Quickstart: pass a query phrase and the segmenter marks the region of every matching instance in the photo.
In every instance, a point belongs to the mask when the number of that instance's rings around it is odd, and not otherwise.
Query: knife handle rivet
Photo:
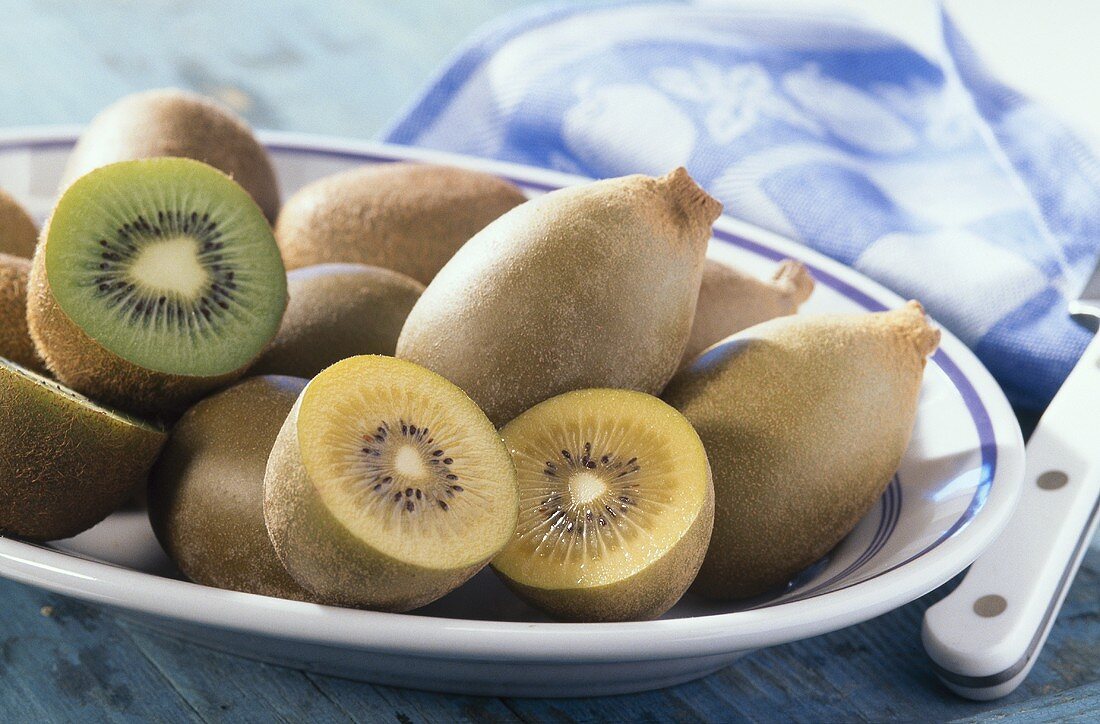
[[[1038,477],[1037,482],[1038,487],[1044,490],[1056,490],[1061,488],[1067,484],[1069,478],[1066,473],[1056,470],[1052,470],[1043,473]]]
[[[999,595],[993,594],[980,597],[973,604],[973,611],[979,616],[989,618],[998,616],[1006,610],[1007,606],[1007,602],[1005,598]]]

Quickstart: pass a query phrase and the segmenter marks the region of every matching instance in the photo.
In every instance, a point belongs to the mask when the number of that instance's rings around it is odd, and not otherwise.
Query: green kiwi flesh
[[[716,599],[745,599],[780,587],[832,549],[875,504],[899,466],[913,429],[925,361],[938,345],[939,332],[929,324],[918,302],[890,312],[849,315],[801,315],[782,317],[751,327],[708,349],[673,379],[663,397],[687,417],[701,437],[714,471],[716,511],[714,533],[693,590]]]
[[[113,405],[142,414],[159,414],[183,408],[203,393],[240,376],[276,334],[287,302],[286,277],[269,225],[249,195],[229,177],[205,164],[180,157],[121,162],[96,169],[71,184],[54,208],[33,261],[28,298],[29,331],[49,370],[64,384]]]
[[[8,254],[29,259],[33,254],[38,235],[34,221],[23,207],[11,196],[0,188],[0,254]]]
[[[513,464],[501,437],[478,407],[452,383],[414,364],[382,356],[358,356],[339,362],[316,375],[296,402],[275,443],[266,469],[264,511],[269,535],[286,570],[302,585],[327,602],[399,612],[416,608],[442,596],[480,570],[506,544],[515,529],[518,512],[518,492]]]
[[[104,408],[67,388],[0,358],[0,471],[0,532],[39,541],[71,537],[95,525],[127,501],[142,484],[166,438],[164,431],[123,413]]]
[[[541,403],[513,420],[501,430],[517,468],[521,503],[519,523],[511,542],[494,560],[491,566],[518,595],[557,618],[578,621],[650,620],[669,610],[690,586],[705,555],[713,524],[714,496],[707,456],[699,437],[681,414],[655,397],[634,391],[597,389],[569,392]]]
[[[288,272],[289,303],[278,334],[263,355],[250,370],[250,374],[279,374],[310,378],[337,361],[353,356],[369,354],[393,355],[401,329],[409,312],[424,289],[423,285],[411,278],[391,270],[359,264],[341,264],[333,263],[300,268]]]
[[[205,585],[258,594],[300,600],[315,599],[285,572],[269,540],[263,516],[264,471],[275,439],[306,381],[293,377],[267,376],[247,379],[197,403],[180,418],[151,473],[148,495],[149,516],[154,530],[165,551],[189,579]]]
[[[125,96],[99,113],[80,137],[68,160],[62,183],[63,188],[93,169],[119,161],[161,157],[184,157],[204,162],[230,176],[250,194],[270,221],[275,221],[279,206],[279,192],[275,173],[267,153],[245,121],[223,105],[207,97],[176,89],[155,89]]]

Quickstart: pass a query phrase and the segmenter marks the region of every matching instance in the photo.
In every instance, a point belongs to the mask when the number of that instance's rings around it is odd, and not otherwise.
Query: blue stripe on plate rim
[[[970,502],[962,514],[941,536],[907,559],[869,577],[850,581],[846,586],[831,587],[859,571],[883,548],[895,529],[901,512],[901,487],[895,475],[882,499],[882,513],[879,526],[869,546],[853,563],[831,578],[793,596],[783,596],[751,607],[760,608],[787,602],[801,600],[825,593],[841,590],[892,572],[925,555],[942,544],[963,529],[977,514],[982,507],[992,487],[997,465],[997,447],[991,419],[976,390],[948,353],[941,348],[930,359],[945,373],[959,392],[975,426],[981,452],[980,478]],[[269,148],[283,152],[325,156],[352,162],[391,163],[402,159],[372,153],[328,148],[317,148],[286,142],[266,144]],[[818,283],[823,283],[870,312],[886,311],[886,305],[809,261],[802,260]],[[739,235],[720,229],[714,229],[713,239],[774,261],[780,261],[790,255]],[[28,139],[0,143],[0,147],[47,148],[72,147],[74,137]],[[556,191],[558,185],[532,181],[519,176],[499,174],[522,188],[540,192]]]

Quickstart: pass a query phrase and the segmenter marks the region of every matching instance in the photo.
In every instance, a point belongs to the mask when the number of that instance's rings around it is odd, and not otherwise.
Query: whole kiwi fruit
[[[0,253],[0,356],[34,371],[43,372],[44,368],[29,334],[27,322],[27,283],[31,264],[29,260],[23,258]]]
[[[9,194],[0,188],[0,253],[19,257],[30,258],[33,254],[37,239],[37,231],[34,221],[24,208]]]
[[[250,370],[250,374],[281,374],[310,378],[337,361],[354,356],[368,354],[393,355],[401,329],[409,312],[424,289],[423,285],[411,278],[391,270],[359,264],[334,264],[317,265],[293,270],[288,273],[289,303],[278,334],[263,355]]]
[[[204,162],[230,176],[249,193],[270,221],[274,221],[279,210],[279,192],[275,173],[267,152],[257,140],[248,124],[229,109],[209,98],[177,89],[168,88],[145,91],[125,96],[100,112],[81,135],[70,156],[63,175],[63,188],[93,169],[119,161],[159,157],[184,157]]]
[[[428,286],[410,314],[398,342],[397,355],[432,369],[464,389],[499,426],[541,401],[570,390],[589,388],[622,388],[657,394],[676,370],[690,332],[711,226],[722,206],[703,191],[682,168],[660,178],[636,175],[565,188],[536,198],[500,217],[466,243]]]
[[[355,262],[396,270],[427,285],[460,246],[494,219],[526,200],[522,192],[513,184],[489,174],[450,166],[405,162],[366,166],[323,178],[304,187],[287,200],[275,226],[276,235],[288,269],[330,262]]]
[[[99,405],[56,383],[0,358],[0,501],[0,532],[38,541],[68,538],[90,528],[126,502],[143,483],[166,437],[164,431],[137,419]]]
[[[300,587],[285,571],[270,542],[263,517],[264,473],[274,440],[307,381],[293,377],[265,376],[242,381],[192,406],[174,426],[168,442],[151,473],[148,494],[149,516],[154,530],[165,551],[189,579],[205,585],[302,601],[316,598]]]
[[[171,417],[201,396],[240,377],[275,336],[286,306],[286,275],[271,229],[251,197],[227,175],[201,162],[182,158],[160,158],[120,162],[93,170],[70,185],[55,206],[36,250],[29,281],[27,311],[30,334],[49,371],[61,382],[100,401],[140,415]]]
[[[501,432],[515,462],[520,490],[520,516],[515,535],[491,565],[516,594],[558,618],[577,621],[614,621],[654,619],[672,607],[692,583],[707,550],[713,522],[714,502],[711,474],[703,444],[684,416],[655,397],[634,391],[598,389],[569,392],[536,405],[507,424]]]
[[[462,391],[438,375],[409,362],[381,356],[357,356],[334,364],[310,381],[287,418],[272,449],[265,476],[264,515],[271,540],[287,571],[303,586],[328,602],[402,612],[429,603],[455,588],[487,564],[509,540],[516,526],[519,502],[514,465],[495,427]]]
[[[919,303],[912,302],[894,311],[851,315],[801,315],[782,317],[751,327],[710,348],[672,380],[663,397],[686,416],[701,436],[714,472],[715,523],[710,545],[693,590],[716,599],[741,599],[761,594],[781,586],[833,548],[873,506],[898,468],[913,429],[925,361],[938,345],[940,333],[929,324]]]
[[[803,264],[789,259],[781,261],[768,281],[762,280],[731,265],[708,258],[705,263],[693,325],[681,365],[687,365],[702,351],[713,344],[737,332],[770,319],[795,313],[811,294],[814,286],[813,278]]]

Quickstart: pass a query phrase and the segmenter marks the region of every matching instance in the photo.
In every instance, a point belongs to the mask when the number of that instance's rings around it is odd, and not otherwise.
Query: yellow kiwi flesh
[[[316,598],[298,585],[285,571],[269,540],[263,516],[264,473],[276,436],[307,381],[293,377],[269,376],[247,379],[194,405],[174,426],[170,438],[151,473],[148,495],[149,516],[154,530],[166,552],[189,579],[205,585],[289,599],[310,600]]]
[[[768,281],[762,280],[731,265],[708,258],[705,264],[693,324],[681,365],[687,365],[704,349],[739,331],[776,317],[794,314],[812,293],[814,285],[813,278],[803,264],[789,259],[781,261]]]
[[[652,395],[624,390],[595,389],[566,393],[541,403],[511,421],[501,431],[515,461],[520,488],[520,519],[511,543],[493,560],[492,567],[518,595],[557,618],[579,621],[643,620],[657,617],[674,605],[692,582],[706,552],[713,522],[714,497],[707,457],[699,437],[681,414]]]
[[[34,221],[23,207],[11,196],[0,188],[0,254],[8,254],[29,259],[33,254],[37,239],[37,231]]]
[[[274,222],[279,208],[279,193],[275,173],[267,153],[245,121],[227,108],[209,98],[181,90],[168,88],[151,90],[129,95],[113,103],[96,116],[80,137],[69,158],[63,177],[63,188],[93,169],[119,161],[160,157],[181,157],[202,161],[230,176],[250,194],[270,222]]]
[[[31,264],[29,260],[23,258],[0,253],[0,356],[29,369],[39,372],[45,372],[28,330],[26,305],[27,295],[27,283]]]
[[[447,166],[415,163],[393,163],[361,167],[308,184],[287,200],[274,229],[288,269],[330,262],[355,262],[392,269],[427,284],[463,243],[492,221],[526,199],[515,185],[486,173]]]
[[[341,361],[316,376],[301,395],[279,433],[266,469],[264,510],[269,535],[286,569],[299,583],[328,602],[399,612],[419,607],[451,591],[483,567],[505,544],[514,532],[519,508],[514,466],[499,434],[475,404],[453,384],[414,364],[382,356],[360,356]]]
[[[716,599],[748,598],[780,587],[832,549],[874,505],[899,466],[913,429],[925,361],[939,343],[939,332],[930,325],[918,302],[889,312],[848,315],[801,315],[778,318],[750,328],[709,349],[675,377],[662,396],[688,418],[704,442],[714,473],[716,512],[713,538],[693,590]]]
[[[63,386],[4,360],[0,360],[0,479],[0,532],[34,540],[51,540],[71,537],[93,526],[123,504],[143,483],[167,435],[159,428],[100,406]]]
[[[606,387],[659,393],[677,368],[690,332],[711,226],[722,206],[703,191],[682,168],[659,178],[636,175],[565,188],[534,199],[500,217],[465,244],[429,285],[409,315],[398,343],[397,356],[428,367],[461,386],[499,426],[541,401],[570,390]]]
[[[393,355],[401,329],[408,314],[423,290],[423,285],[411,278],[391,270],[359,264],[341,264],[333,263],[300,268],[288,273],[289,302],[278,335],[250,371],[251,374],[281,374],[310,378],[337,361],[353,356],[369,354]]]

